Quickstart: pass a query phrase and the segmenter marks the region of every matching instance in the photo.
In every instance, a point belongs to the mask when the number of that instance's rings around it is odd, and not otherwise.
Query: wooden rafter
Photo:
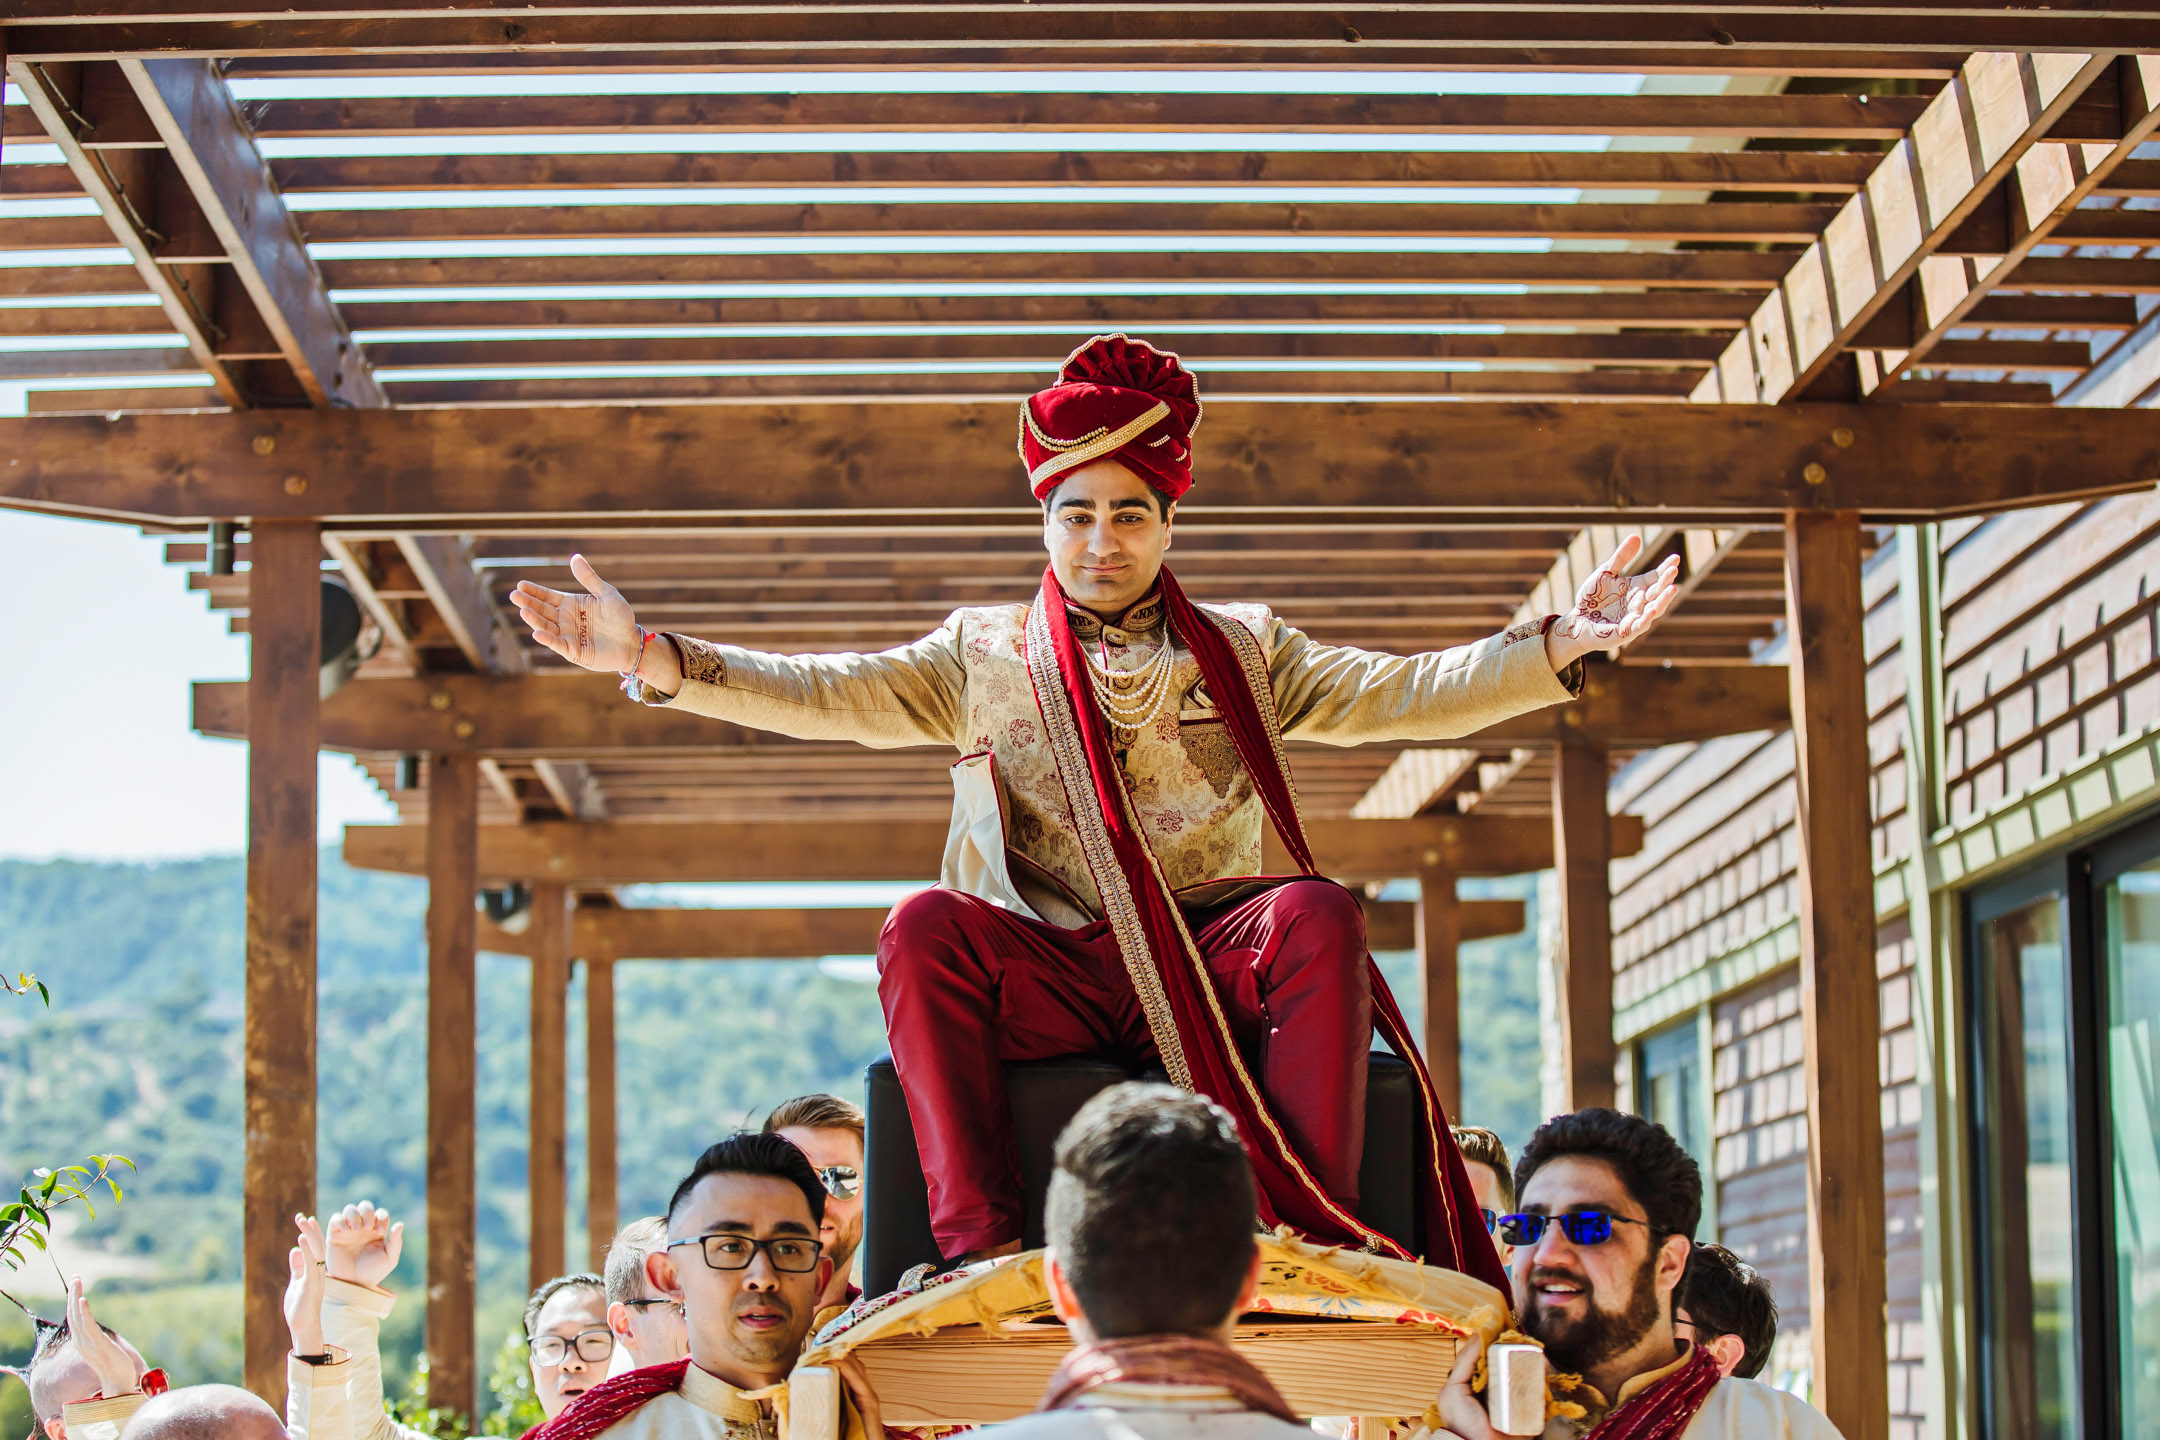
[[[1860,331],[1971,215],[2112,61],[2108,55],[1983,53],[1973,55],[1880,164],[1864,190],[1844,203],[1819,240],[1808,246],[1693,394],[1696,400],[1773,404],[1808,393]]]

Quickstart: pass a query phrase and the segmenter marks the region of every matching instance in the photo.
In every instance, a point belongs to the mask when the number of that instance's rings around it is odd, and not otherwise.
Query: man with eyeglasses
[[[650,1280],[684,1305],[689,1354],[683,1359],[636,1369],[598,1385],[580,1401],[526,1435],[534,1440],[779,1440],[770,1402],[751,1396],[785,1380],[793,1369],[832,1269],[818,1237],[826,1198],[825,1187],[801,1149],[773,1134],[740,1134],[709,1147],[674,1193],[667,1211],[667,1245],[647,1262]],[[870,1440],[884,1440],[876,1399],[856,1362],[843,1362],[839,1367]]]
[[[581,1272],[552,1278],[533,1291],[523,1312],[532,1384],[544,1415],[551,1421],[605,1379],[616,1341],[607,1323],[604,1282],[599,1275]]]
[[[863,1226],[862,1176],[865,1152],[866,1118],[861,1108],[829,1093],[793,1097],[774,1108],[763,1125],[764,1133],[780,1135],[801,1149],[819,1175],[827,1196],[820,1236],[825,1256],[832,1261],[833,1274],[819,1300],[820,1309],[849,1306],[862,1292],[852,1281],[853,1262],[860,1246]]]
[[[1512,1283],[1520,1328],[1542,1343],[1553,1369],[1582,1375],[1590,1393],[1578,1394],[1596,1422],[1584,1440],[1839,1440],[1833,1425],[1802,1401],[1753,1380],[1723,1377],[1714,1352],[1676,1336],[1673,1309],[1701,1212],[1702,1183],[1696,1163],[1661,1126],[1611,1109],[1588,1109],[1551,1119],[1533,1135],[1516,1166],[1517,1212],[1500,1217],[1499,1238],[1517,1249]],[[1466,1344],[1439,1398],[1443,1427],[1463,1440],[1498,1440],[1469,1382],[1483,1346]]]
[[[652,1215],[633,1222],[618,1232],[610,1245],[604,1264],[608,1325],[618,1342],[609,1371],[609,1378],[632,1369],[682,1359],[689,1353],[682,1301],[660,1292],[651,1279],[649,1269],[652,1258],[666,1250],[666,1218]]]

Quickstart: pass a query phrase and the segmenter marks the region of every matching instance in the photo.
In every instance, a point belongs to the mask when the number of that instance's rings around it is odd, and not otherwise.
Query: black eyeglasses
[[[861,1179],[859,1171],[854,1167],[843,1165],[833,1165],[817,1170],[818,1178],[829,1196],[838,1199],[852,1199],[860,1193]]]
[[[816,1269],[822,1250],[821,1242],[812,1238],[782,1236],[759,1240],[743,1234],[723,1232],[672,1242],[667,1248],[671,1249],[689,1245],[699,1245],[705,1262],[712,1270],[739,1271],[748,1268],[759,1251],[763,1250],[776,1272],[803,1273]]]
[[[1558,1223],[1570,1243],[1582,1246],[1602,1245],[1613,1237],[1615,1223],[1641,1225],[1655,1234],[1658,1229],[1647,1222],[1598,1210],[1581,1210],[1554,1216],[1534,1214],[1511,1214],[1498,1217],[1497,1225],[1499,1237],[1510,1246],[1525,1247],[1536,1245],[1551,1224]]]
[[[658,1306],[667,1307],[674,1315],[681,1316],[685,1314],[684,1302],[664,1297],[635,1299],[622,1302],[628,1309],[643,1310]]]
[[[584,1330],[570,1337],[548,1334],[531,1337],[527,1342],[534,1359],[543,1365],[556,1366],[564,1363],[573,1348],[580,1359],[590,1363],[599,1363],[609,1359],[614,1351],[615,1338],[611,1330],[604,1328]]]

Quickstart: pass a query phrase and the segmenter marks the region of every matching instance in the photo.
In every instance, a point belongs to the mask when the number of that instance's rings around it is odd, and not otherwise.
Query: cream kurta
[[[745,1399],[734,1387],[691,1364],[678,1391],[654,1398],[632,1414],[601,1432],[601,1440],[777,1440],[777,1430],[772,1415],[756,1402]]]
[[[933,634],[908,646],[873,654],[783,656],[675,635],[685,682],[675,698],[644,691],[641,699],[799,738],[853,741],[876,747],[949,744],[963,755],[994,754],[1016,887],[1043,918],[1070,928],[1101,916],[1101,908],[1022,655],[1026,606],[959,609]],[[1409,657],[1319,644],[1257,604],[1202,607],[1246,627],[1263,648],[1280,732],[1287,739],[1345,746],[1377,741],[1435,741],[1461,737],[1520,713],[1571,699],[1580,669],[1564,685],[1546,659],[1542,624],[1530,623],[1472,645]],[[1161,598],[1152,594],[1109,624],[1083,610],[1069,612],[1082,647],[1113,674],[1140,672],[1170,643],[1170,701],[1143,729],[1113,731],[1140,824],[1175,889],[1261,873],[1264,811],[1188,649],[1167,635]]]

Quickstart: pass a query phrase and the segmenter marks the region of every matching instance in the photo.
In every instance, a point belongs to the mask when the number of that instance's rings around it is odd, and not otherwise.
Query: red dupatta
[[[1723,1376],[1715,1356],[1699,1345],[1695,1345],[1687,1363],[1610,1412],[1588,1434],[1584,1440],[1673,1440],[1685,1431]]]
[[[1254,1166],[1263,1223],[1285,1223],[1312,1239],[1413,1259],[1401,1244],[1366,1225],[1330,1199],[1295,1151],[1242,1059],[1207,969],[1133,809],[1122,770],[1114,761],[1109,730],[1090,689],[1084,657],[1069,622],[1066,597],[1049,569],[1026,624],[1026,663],[1089,866],[1166,1071],[1177,1085],[1213,1098],[1235,1115]],[[1241,762],[1302,875],[1319,875],[1301,824],[1277,724],[1265,657],[1257,640],[1242,625],[1199,609],[1166,568],[1159,580],[1171,633],[1192,652]],[[1390,1047],[1414,1071],[1418,1098],[1418,1200],[1430,1263],[1461,1271],[1507,1292],[1507,1279],[1480,1218],[1466,1171],[1424,1063],[1377,965],[1367,957],[1376,1024]]]

